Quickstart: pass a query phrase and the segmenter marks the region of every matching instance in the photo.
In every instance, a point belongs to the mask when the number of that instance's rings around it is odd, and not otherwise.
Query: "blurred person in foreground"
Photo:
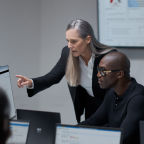
[[[0,144],[5,144],[6,142],[6,141],[10,135],[11,134],[9,124],[9,115],[10,109],[9,104],[6,93],[0,88]]]

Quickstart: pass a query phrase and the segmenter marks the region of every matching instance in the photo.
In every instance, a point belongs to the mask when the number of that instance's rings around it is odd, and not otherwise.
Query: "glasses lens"
[[[100,74],[103,76],[105,76],[104,69],[99,67],[99,65],[97,68],[99,72],[100,70]]]

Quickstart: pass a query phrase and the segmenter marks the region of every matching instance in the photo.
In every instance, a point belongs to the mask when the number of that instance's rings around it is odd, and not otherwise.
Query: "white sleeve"
[[[32,87],[28,87],[27,85],[27,89],[34,89],[34,83],[32,79],[31,78],[32,82]]]

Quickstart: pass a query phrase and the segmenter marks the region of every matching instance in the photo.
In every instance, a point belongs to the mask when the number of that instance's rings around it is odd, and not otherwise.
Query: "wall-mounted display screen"
[[[100,42],[107,45],[117,47],[137,47],[144,48],[144,0],[97,0],[98,16],[98,38],[99,42]]]

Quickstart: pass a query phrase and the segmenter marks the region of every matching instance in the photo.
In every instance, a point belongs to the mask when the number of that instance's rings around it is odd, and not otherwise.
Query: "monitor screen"
[[[97,10],[98,18],[98,40],[102,43],[110,46],[119,47],[137,47],[144,48],[144,1],[142,0],[97,0],[97,6],[98,12]]]
[[[117,130],[102,129],[92,128],[77,127],[67,126],[63,126],[57,125],[56,129],[56,133],[55,144],[120,144],[121,140],[121,131]]]
[[[7,142],[7,144],[26,144],[26,142],[28,134],[29,126],[29,122],[23,122],[15,121],[11,121],[10,124],[10,128],[12,133],[10,137]]]
[[[11,84],[10,78],[9,67],[7,66],[0,66],[0,86],[6,93],[7,94],[10,105],[10,118],[14,117],[15,115],[15,110],[13,96]]]

